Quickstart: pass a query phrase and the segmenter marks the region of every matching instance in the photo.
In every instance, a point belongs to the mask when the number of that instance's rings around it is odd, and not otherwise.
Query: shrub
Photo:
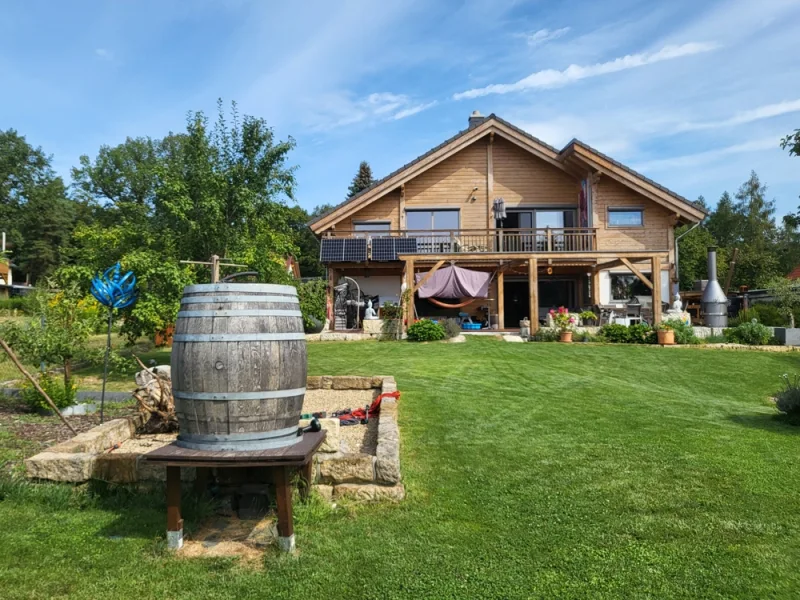
[[[594,312],[590,310],[584,310],[578,315],[583,325],[592,325],[596,323],[598,318]]]
[[[395,340],[400,340],[402,336],[402,306],[388,301],[382,305],[381,310],[382,325],[380,341]]]
[[[686,345],[699,344],[700,340],[695,335],[692,326],[678,320],[668,320],[663,322],[663,325],[667,325],[674,331],[675,343],[681,345]]]
[[[725,337],[730,342],[751,345],[767,345],[770,341],[772,335],[769,328],[753,319],[752,321],[740,324],[736,327],[725,330]]]
[[[792,379],[785,373],[782,377],[784,381],[784,389],[779,392],[776,396],[776,406],[779,411],[784,414],[789,422],[796,425],[800,423],[800,376],[795,375]]]
[[[531,336],[531,341],[540,342],[556,342],[560,340],[560,333],[557,329],[553,328],[541,328]]]
[[[0,314],[6,312],[10,313],[16,311],[23,313],[28,313],[28,303],[24,297],[11,297],[13,298],[0,299]]]
[[[649,325],[642,323],[640,324],[633,324],[628,327],[628,342],[638,344],[651,344],[656,343],[657,339],[656,333],[654,331]]]
[[[441,321],[440,322],[445,332],[445,338],[450,339],[456,337],[461,334],[461,327],[459,323],[456,319],[452,318],[448,318]]]
[[[53,377],[47,373],[41,373],[38,377],[38,383],[53,402],[57,408],[62,409],[75,404],[77,395],[77,386],[71,378],[66,385],[60,381],[60,377]],[[36,410],[40,408],[49,410],[50,406],[29,381],[26,380],[22,388],[22,399],[32,410]]]
[[[445,338],[445,330],[441,325],[428,319],[423,319],[412,324],[408,329],[408,340],[413,341],[420,342],[441,340]]]
[[[608,324],[601,327],[599,334],[604,341],[611,343],[630,343],[630,335],[629,328],[621,324]]]
[[[755,320],[764,325],[770,327],[781,327],[788,326],[788,319],[785,314],[782,314],[779,308],[773,304],[767,303],[753,304],[748,310],[741,310],[736,317],[729,319],[729,327],[736,327],[742,324]]]
[[[320,323],[324,324],[326,317],[326,301],[327,281],[320,279],[316,279],[296,284],[300,308],[303,316],[304,328],[308,331],[318,328]]]

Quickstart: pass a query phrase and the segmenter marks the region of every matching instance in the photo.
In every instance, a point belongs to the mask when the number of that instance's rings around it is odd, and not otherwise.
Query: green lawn
[[[162,495],[132,495],[110,489],[94,495],[60,486],[0,486],[0,589],[4,598],[61,597],[92,598],[646,598],[796,598],[800,592],[800,431],[777,420],[768,400],[783,373],[799,372],[800,355],[658,347],[504,343],[491,339],[471,339],[465,344],[351,343],[309,344],[310,374],[395,374],[402,393],[400,408],[403,472],[409,498],[399,506],[383,505],[326,512],[317,505],[301,508],[295,517],[299,558],[267,554],[264,571],[251,571],[230,560],[177,560],[163,551],[165,514]],[[188,514],[187,527],[196,526],[203,504]]]

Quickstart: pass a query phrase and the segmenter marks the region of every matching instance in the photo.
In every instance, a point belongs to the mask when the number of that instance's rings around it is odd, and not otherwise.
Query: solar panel
[[[405,253],[416,253],[417,247],[416,238],[391,237],[372,238],[372,253],[371,257],[373,261],[381,262],[398,261],[398,254]]]
[[[345,239],[338,239],[322,238],[320,248],[320,261],[324,263],[337,262],[365,262],[367,259],[367,241],[365,238]]]

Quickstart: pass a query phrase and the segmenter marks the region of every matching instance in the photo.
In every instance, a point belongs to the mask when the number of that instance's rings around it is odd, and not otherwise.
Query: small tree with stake
[[[114,309],[123,309],[133,304],[136,299],[136,278],[132,271],[121,274],[121,264],[117,263],[102,274],[97,274],[92,281],[91,294],[100,303],[108,308],[108,318],[107,341],[104,363],[104,372],[101,396],[100,419],[102,424],[104,418],[104,402],[109,358],[111,347],[111,335]]]

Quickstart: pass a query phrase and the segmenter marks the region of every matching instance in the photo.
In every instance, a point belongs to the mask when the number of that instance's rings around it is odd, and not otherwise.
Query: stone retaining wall
[[[139,483],[165,480],[165,467],[144,461],[142,456],[150,451],[173,442],[178,434],[161,434],[134,438],[137,428],[143,424],[142,414],[110,421],[56,445],[24,461],[27,477],[33,479],[78,483],[94,479],[123,484]],[[397,422],[397,403],[393,398],[383,399],[378,424],[378,434],[376,455],[342,452],[339,420],[334,418],[319,419],[327,433],[325,441],[314,458],[313,479],[314,488],[326,499],[350,498],[358,501],[387,499],[400,501],[404,496],[404,488],[400,480],[399,433]],[[307,389],[360,390],[376,389],[380,393],[397,391],[397,385],[393,377],[324,376],[307,378]],[[196,472],[191,468],[181,468],[183,480],[193,480]],[[309,421],[301,421],[301,426],[306,426]]]

